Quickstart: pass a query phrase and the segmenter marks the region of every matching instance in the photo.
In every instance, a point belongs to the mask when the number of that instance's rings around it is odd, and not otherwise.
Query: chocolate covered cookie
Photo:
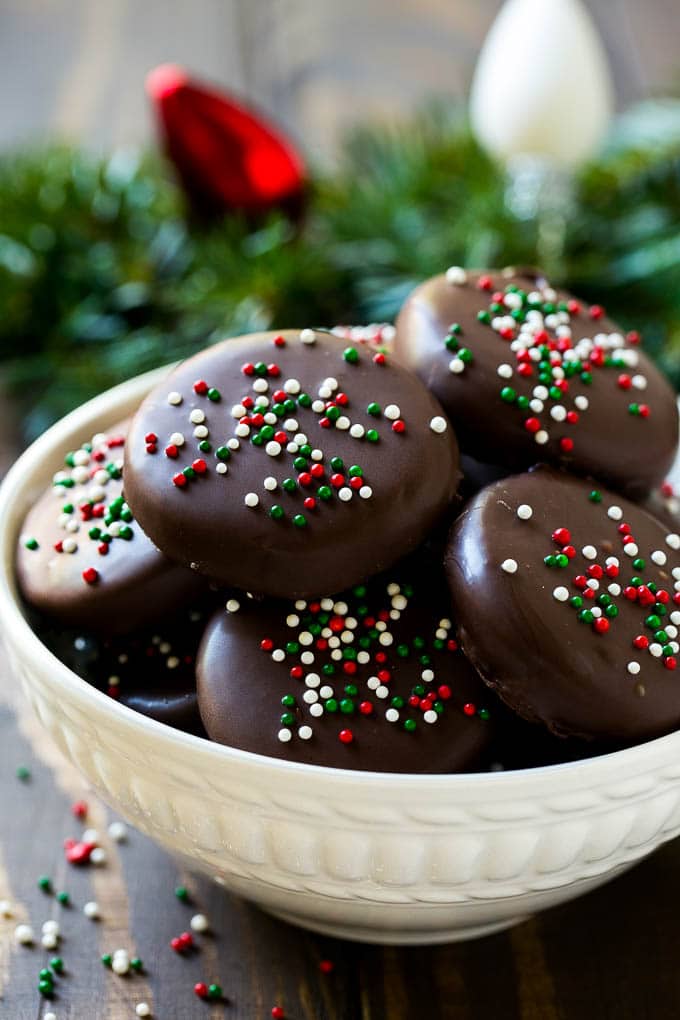
[[[493,737],[498,704],[459,651],[448,597],[440,569],[426,573],[404,563],[339,597],[295,602],[268,600],[258,605],[247,599],[233,600],[210,621],[200,648],[197,669],[199,707],[206,730],[213,740],[249,751],[294,761],[343,768],[397,772],[445,772],[472,769]]]
[[[417,378],[393,362],[386,353],[346,342],[330,334],[308,330],[262,333],[223,342],[182,364],[151,392],[133,419],[126,471],[126,497],[146,532],[167,555],[225,583],[259,594],[307,597],[344,588],[384,568],[417,546],[445,511],[454,495],[458,479],[457,441],[438,403]]]
[[[504,479],[481,491],[468,505],[451,532],[445,565],[464,652],[483,678],[520,716],[544,723],[553,733],[614,741],[637,740],[662,734],[680,725],[680,689],[678,667],[680,612],[680,537],[639,507],[617,495],[548,468]]]
[[[195,665],[197,650],[208,619],[214,610],[215,597],[205,596],[193,606],[164,619],[157,627],[140,629],[123,636],[105,636],[70,628],[58,628],[47,618],[38,618],[32,623],[49,649],[81,678],[131,709],[181,730],[204,735],[198,711],[195,676]]]
[[[164,557],[142,531],[122,493],[126,423],[106,433],[99,433],[76,450],[66,453],[63,469],[54,474],[52,485],[38,498],[26,517],[17,546],[16,567],[19,586],[27,603],[58,620],[107,633],[128,632],[172,612],[205,588],[205,582],[185,568],[177,565]]]
[[[673,460],[678,440],[678,414],[673,389],[641,350],[637,333],[624,335],[598,305],[588,305],[549,285],[539,271],[468,272],[455,268],[425,282],[411,294],[397,318],[394,355],[421,377],[444,407],[456,431],[462,453],[481,461],[519,471],[543,461],[582,475],[591,475],[633,498],[641,498],[664,478]]]

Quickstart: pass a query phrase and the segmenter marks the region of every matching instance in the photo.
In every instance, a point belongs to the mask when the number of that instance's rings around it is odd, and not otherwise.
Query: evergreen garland
[[[255,227],[235,216],[208,227],[187,218],[182,194],[159,159],[122,150],[103,160],[81,150],[59,147],[0,158],[0,354],[5,382],[24,407],[26,435],[32,436],[73,406],[122,379],[193,352],[218,338],[263,328],[390,320],[416,282],[453,264],[477,266],[536,264],[541,223],[520,218],[507,206],[505,173],[476,145],[462,116],[434,110],[399,130],[362,128],[347,141],[336,169],[313,180],[306,215],[298,225],[277,214]],[[618,120],[601,158],[580,173],[560,248],[546,267],[556,281],[605,305],[624,327],[641,328],[648,349],[680,384],[680,102],[643,105]]]

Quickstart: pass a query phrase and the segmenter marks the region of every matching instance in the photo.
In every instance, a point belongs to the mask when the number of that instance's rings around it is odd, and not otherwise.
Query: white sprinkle
[[[332,686],[328,685],[321,686],[319,693],[321,698],[325,699],[332,698],[334,692]]]
[[[558,422],[564,421],[566,418],[567,412],[565,407],[560,404],[556,404],[551,408],[550,413],[552,419]]]
[[[87,828],[82,832],[81,840],[86,843],[99,843],[99,832],[93,828]],[[161,645],[161,651],[165,652],[169,651],[169,646],[164,650]]]
[[[269,388],[268,382],[264,379],[258,378],[252,383],[252,388],[255,392],[259,394],[263,394],[267,392]]]
[[[310,706],[309,710],[310,714],[314,717],[319,717],[323,715],[324,709],[322,704],[318,703]]]
[[[624,551],[628,556],[633,557],[637,556],[638,552],[638,546],[634,543],[627,543],[624,547]]]
[[[348,502],[352,499],[353,493],[352,489],[346,486],[344,486],[339,489],[337,494],[339,499],[344,502]]]
[[[607,509],[607,513],[608,517],[613,520],[621,520],[623,516],[623,512],[621,508],[617,505],[613,505]]]
[[[60,928],[59,924],[56,920],[50,919],[44,922],[41,929],[43,935],[50,934],[59,936],[60,932]]]
[[[320,603],[321,609],[325,612],[332,610],[334,605],[333,599],[328,597],[324,597]]]
[[[183,399],[181,394],[176,391],[171,391],[167,396],[167,402],[171,405],[176,406],[181,404]]]
[[[599,590],[600,585],[598,579],[592,578],[587,581],[587,586],[594,591]]]
[[[533,512],[533,510],[531,506],[527,504],[521,504],[517,509],[516,513],[518,518],[525,521],[531,519]]]
[[[231,413],[234,418],[238,419],[246,414],[246,408],[241,404],[236,404],[231,408]]]
[[[299,338],[302,343],[308,345],[315,344],[316,340],[316,336],[314,331],[310,329],[303,329],[300,333]]]
[[[301,388],[298,380],[294,378],[286,380],[283,387],[284,391],[290,394],[295,395],[299,393]]]
[[[447,423],[445,419],[441,416],[436,416],[431,419],[429,424],[432,431],[438,434],[444,433],[447,429]]]
[[[236,599],[233,598],[228,600],[225,607],[227,612],[232,613],[238,612],[240,609],[240,602]]]
[[[534,413],[539,414],[544,410],[544,405],[543,401],[539,399],[534,398],[530,400],[529,407]]]
[[[617,598],[621,593],[621,586],[616,582],[612,582],[614,583],[609,584],[608,589],[609,594]]]
[[[222,462],[218,462],[215,468],[217,473],[223,475],[228,473],[228,466]]]
[[[421,679],[425,682],[430,683],[434,678],[434,671],[430,669],[424,669],[421,674]]]
[[[511,378],[513,374],[513,370],[511,364],[504,363],[498,366],[497,373],[501,378],[507,379]]]
[[[634,388],[641,390],[644,390],[647,385],[647,380],[643,375],[637,374],[632,377],[631,381]]]
[[[445,278],[448,285],[455,286],[465,285],[467,281],[467,273],[461,266],[451,266],[446,271]]]
[[[342,431],[349,430],[351,423],[349,418],[343,415],[342,415],[335,421],[336,428]]]
[[[189,418],[192,424],[202,424],[205,420],[205,414],[200,408],[196,408],[191,411]]]
[[[57,1020],[57,1015],[52,1011],[48,1011],[48,1012],[44,1014],[43,1020]]]
[[[34,939],[34,935],[33,930],[29,924],[20,924],[15,928],[14,937],[18,944],[29,945],[33,943]]]
[[[243,423],[236,426],[235,430],[235,435],[240,438],[247,438],[250,434],[250,428],[247,424]]]
[[[344,616],[348,613],[349,609],[348,604],[343,601],[338,601],[333,603],[332,609],[335,614],[340,616]]]
[[[284,427],[287,431],[292,432],[297,432],[299,425],[296,419],[289,418],[284,423]]]
[[[95,847],[90,855],[90,862],[96,865],[104,865],[107,859],[106,854],[103,848],[99,847]]]
[[[296,627],[300,622],[300,617],[296,614],[289,614],[286,618],[286,623],[288,627]]]
[[[389,695],[389,688],[385,685],[379,684],[375,690],[376,697],[380,699],[386,699]]]
[[[229,449],[233,451],[240,449],[240,441],[236,438],[230,438],[226,444]]]
[[[57,948],[58,944],[58,936],[51,933],[42,935],[41,940],[40,939],[42,947],[48,950],[53,950]]]
[[[326,385],[320,385],[318,392],[318,396],[324,400],[328,400],[332,395],[332,390]]]
[[[323,451],[317,448],[312,450],[311,455],[312,460],[319,462],[323,460]]]
[[[135,1009],[136,1016],[142,1018],[147,1018],[151,1016],[151,1008],[148,1003],[142,1001],[136,1004]]]
[[[276,662],[280,662],[285,660],[285,651],[282,649],[275,649],[271,655],[272,660]]]
[[[12,915],[12,906],[9,900],[0,900],[0,915],[4,918],[10,918]]]
[[[100,915],[99,907],[96,901],[87,901],[83,907],[83,912],[86,917],[91,920],[99,919]]]
[[[278,484],[275,478],[271,476],[266,476],[263,483],[265,489],[268,491],[274,491]]]
[[[305,684],[310,688],[317,688],[320,684],[320,678],[318,674],[312,672],[307,674],[305,678]]]
[[[667,624],[665,628],[668,637],[672,639],[676,638],[678,634],[678,630],[676,626],[672,624]]]
[[[516,561],[512,558],[508,558],[501,563],[501,569],[505,572],[510,574],[514,574],[518,569],[518,565]]]
[[[540,445],[544,445],[548,440],[549,436],[547,431],[543,430],[538,430],[534,435],[534,441]]]
[[[383,411],[384,416],[390,420],[394,420],[398,419],[401,415],[401,411],[398,405],[394,404],[388,404]]]
[[[307,725],[304,725],[298,728],[297,734],[301,739],[306,740],[311,739],[313,732],[311,727]]]
[[[290,741],[292,737],[292,731],[287,728],[283,728],[279,730],[277,735],[280,742],[285,743]]]
[[[434,724],[438,719],[438,715],[435,711],[430,709],[425,712],[423,716],[423,720],[429,724]]]
[[[558,586],[553,591],[553,596],[557,601],[564,602],[568,600],[569,596],[569,592],[567,588],[563,586]]]
[[[203,914],[200,913],[193,916],[190,921],[190,926],[193,931],[199,933],[207,932],[209,926],[208,918]]]
[[[324,380],[324,385],[328,387],[332,392],[336,390],[339,386],[338,381],[335,377],[329,377]]]
[[[449,363],[449,369],[451,373],[456,374],[460,374],[464,372],[465,368],[465,362],[458,357],[454,357]]]
[[[636,661],[633,660],[627,663],[627,670],[630,674],[635,675],[639,674],[641,668],[640,664]]]
[[[680,625],[680,610],[674,610],[670,615],[671,622],[675,625]]]
[[[656,550],[651,553],[651,560],[656,564],[661,566],[665,565],[667,561],[667,557],[665,553],[661,550]]]
[[[597,555],[597,551],[595,547],[591,545],[587,545],[582,548],[582,554],[586,559],[591,560],[596,559]]]
[[[365,430],[363,426],[359,424],[353,424],[350,429],[350,434],[353,438],[358,439],[362,438],[365,434]]]
[[[663,650],[663,646],[659,643],[654,642],[649,645],[649,650],[650,654],[654,657],[661,657]]]
[[[404,595],[398,594],[392,597],[391,602],[392,607],[398,610],[403,610],[408,606],[408,601]]]
[[[63,552],[70,554],[75,553],[78,547],[77,542],[72,538],[67,538],[63,540],[62,545]]]
[[[326,405],[324,400],[316,400],[312,402],[311,408],[314,412],[318,414],[322,413],[325,409]]]
[[[577,395],[574,400],[574,403],[577,409],[584,411],[588,408],[589,404],[588,397],[581,395]]]
[[[258,506],[259,502],[259,498],[257,494],[253,492],[245,494],[244,501],[245,505],[250,508],[254,508]]]
[[[199,439],[205,439],[209,434],[208,428],[204,425],[197,425],[194,430],[194,436]]]
[[[303,665],[309,665],[313,664],[315,657],[313,653],[309,651],[305,651],[301,653],[300,659]]]
[[[282,447],[281,447],[280,443],[274,440],[272,440],[267,443],[265,447],[265,451],[269,456],[273,457],[278,456],[281,452]]]
[[[318,701],[318,695],[316,691],[312,689],[308,689],[303,694],[303,701],[308,704],[312,704]]]
[[[395,708],[388,708],[385,713],[385,717],[386,721],[391,722],[397,722],[399,718],[399,711]]]
[[[666,536],[666,543],[671,549],[676,550],[680,548],[680,535],[675,533],[671,533]]]

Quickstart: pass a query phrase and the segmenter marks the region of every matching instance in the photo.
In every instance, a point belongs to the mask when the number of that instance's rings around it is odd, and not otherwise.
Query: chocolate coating
[[[204,734],[198,711],[195,678],[195,663],[198,646],[208,619],[214,609],[217,597],[209,596],[204,598],[190,609],[185,609],[163,621],[157,628],[138,629],[128,635],[105,638],[94,633],[55,627],[52,621],[43,617],[32,620],[33,627],[50,650],[80,677],[132,709],[175,728],[200,735]]]
[[[486,681],[521,717],[542,722],[556,734],[624,741],[658,736],[680,725],[680,688],[677,669],[680,584],[680,539],[638,506],[603,489],[600,502],[592,501],[590,484],[545,467],[492,484],[470,502],[452,529],[445,564],[464,652]]]
[[[251,592],[284,597],[305,597],[342,589],[385,568],[415,547],[443,514],[454,495],[459,475],[457,443],[436,401],[415,376],[388,360],[378,365],[370,348],[349,346],[333,335],[308,331],[258,334],[220,343],[182,364],[151,392],[135,416],[131,431],[126,472],[126,495],[138,520],[157,545],[169,556],[223,582]],[[148,454],[146,436],[158,436],[157,452]],[[184,466],[198,467],[198,476],[186,481]],[[260,410],[247,405],[258,398],[271,403]],[[351,435],[355,427],[365,432],[363,439]],[[367,413],[369,404],[379,405],[379,413]],[[376,430],[379,441],[369,441],[369,430]],[[317,505],[309,509],[303,501],[311,497]],[[431,429],[433,418],[443,431]]]
[[[450,603],[440,569],[425,574],[404,564],[337,599],[305,604],[268,600],[257,606],[243,598],[238,612],[218,612],[210,622],[200,648],[197,667],[199,706],[204,725],[212,739],[238,748],[278,758],[333,767],[394,772],[446,772],[473,769],[494,734],[497,703],[457,648],[449,615]],[[408,705],[415,688],[416,700],[432,698],[429,714],[425,716],[426,705]],[[354,739],[345,744],[340,738],[341,731],[350,731]],[[400,613],[398,620],[390,620],[390,612]]]
[[[510,470],[523,470],[542,460],[582,475],[591,475],[632,498],[641,498],[667,475],[678,443],[678,413],[672,388],[637,345],[623,338],[617,327],[594,306],[589,310],[563,291],[552,291],[537,269],[486,273],[468,272],[464,283],[449,283],[445,275],[434,277],[414,290],[398,316],[394,346],[395,356],[419,375],[443,405],[455,428],[462,453],[488,464],[504,465]],[[521,320],[528,310],[535,317],[526,324],[534,331],[524,344],[514,343],[522,327],[512,316],[518,293],[506,294],[506,287],[517,287],[525,296],[536,295],[533,313],[526,301],[515,312]],[[532,343],[537,348],[546,343],[554,347],[545,356],[556,363],[543,370],[527,351]],[[588,369],[589,383],[569,365],[571,343]],[[490,323],[478,321],[478,312],[487,313],[497,292],[512,305],[489,311]],[[649,415],[629,413],[630,405],[648,407]],[[472,360],[461,364],[460,349],[467,350]],[[452,323],[461,330],[446,342]],[[566,383],[569,389],[561,394],[553,388]],[[536,340],[536,330],[544,329],[545,339]],[[538,403],[520,408],[523,398]],[[596,346],[581,339],[600,337]],[[506,340],[500,336],[500,329],[508,330]],[[523,368],[519,356],[528,359]]]
[[[106,633],[124,633],[151,622],[187,603],[206,587],[204,580],[167,559],[149,540],[124,503],[122,474],[124,444],[127,422],[99,435],[90,452],[83,447],[67,455],[64,471],[54,476],[62,484],[52,484],[37,500],[26,517],[16,550],[16,568],[19,587],[26,601],[44,613],[62,621]],[[82,573],[94,568],[97,577],[88,584]],[[100,479],[90,477],[95,469],[102,473]],[[113,503],[116,520],[108,519]],[[89,533],[95,527],[99,533],[95,539]],[[119,529],[125,537],[114,536]]]

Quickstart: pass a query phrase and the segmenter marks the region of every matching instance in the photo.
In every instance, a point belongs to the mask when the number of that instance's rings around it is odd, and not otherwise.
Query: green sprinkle
[[[357,696],[358,692],[358,687],[354,684],[346,684],[344,689],[344,693],[351,697]]]
[[[141,958],[137,957],[133,957],[130,961],[130,968],[136,972],[141,972],[143,969],[143,962]]]
[[[605,614],[608,618],[613,619],[617,617],[619,611],[617,606],[613,604],[609,604],[605,610]]]
[[[300,453],[303,457],[308,458],[310,457],[313,449],[310,444],[305,444],[300,447]]]
[[[125,525],[119,529],[119,538],[128,541],[133,538],[133,530],[129,526]]]
[[[59,903],[67,907],[70,903],[70,897],[68,892],[64,891],[60,891],[57,895],[56,898]]]
[[[454,335],[450,335],[445,338],[445,346],[449,351],[454,352],[459,348],[459,341]]]
[[[295,703],[295,699],[293,695],[287,694],[281,698],[281,704],[287,707],[292,707]]]
[[[481,720],[486,721],[490,718],[490,714],[489,710],[485,708],[478,709],[477,715]]]
[[[55,973],[60,974],[64,971],[64,966],[62,958],[56,956],[50,959],[50,966]]]
[[[335,713],[338,708],[338,703],[336,699],[330,698],[324,702],[325,710],[331,713]]]
[[[595,503],[599,503],[602,501],[602,497],[601,493],[597,490],[592,490],[589,495],[588,498],[591,502]]]
[[[214,402],[219,402],[221,398],[220,392],[216,388],[212,387],[208,389],[207,394],[208,399]]]
[[[396,650],[397,654],[400,658],[404,658],[408,657],[410,650],[408,644],[399,644]]]
[[[206,440],[202,440],[199,444],[199,449],[201,452],[208,453],[212,451],[212,446],[210,442]]]
[[[644,570],[646,564],[643,558],[638,557],[632,561],[633,567],[637,570]]]
[[[404,730],[408,732],[412,732],[416,730],[417,726],[416,721],[410,718],[405,720],[403,726]]]
[[[650,614],[645,620],[645,626],[653,630],[660,628],[661,620],[659,616],[655,614]]]
[[[267,373],[267,368],[266,364],[262,362],[257,362],[254,367],[255,373],[259,376],[265,376]]]
[[[591,373],[587,371],[583,371],[580,375],[580,378],[583,383],[589,385],[592,381],[592,377]]]
[[[654,633],[654,640],[662,644],[666,644],[669,640],[668,636],[664,629],[660,629]]]
[[[73,513],[74,509],[74,505],[71,503],[67,503],[63,505],[62,510],[63,513],[69,514]]]
[[[570,600],[570,605],[574,608],[578,609],[582,608],[583,604],[583,597],[576,595],[578,596],[573,596]]]
[[[23,781],[27,781],[31,778],[31,774],[30,769],[26,766],[18,766],[16,769],[16,776],[19,780]]]
[[[190,900],[188,889],[184,886],[178,886],[175,890],[175,894],[176,898],[182,902],[189,902],[189,898]]]
[[[223,994],[222,988],[218,983],[214,983],[209,986],[208,990],[208,994],[209,998],[214,1000],[222,998]]]
[[[287,727],[292,726],[295,720],[295,714],[290,712],[286,712],[281,715],[280,720],[282,725]]]
[[[524,410],[528,408],[529,404],[529,398],[523,395],[517,396],[517,405],[520,409]]]
[[[473,354],[471,350],[467,348],[461,348],[458,353],[458,357],[465,363],[471,363],[473,360]]]
[[[331,406],[325,411],[326,416],[330,421],[335,422],[340,416],[341,412],[339,407],[335,406]]]
[[[307,461],[306,457],[302,456],[296,456],[293,462],[293,465],[297,471],[301,472],[305,470],[307,466]]]
[[[357,465],[352,465],[349,469],[348,473],[349,477],[363,477],[363,471],[361,467]],[[365,587],[362,594],[365,594]],[[357,596],[362,598],[362,595]],[[355,595],[357,591],[355,588]]]
[[[554,554],[550,554],[544,557],[544,564],[550,568],[556,567],[557,563],[557,558]]]
[[[324,485],[317,490],[317,494],[320,499],[326,501],[332,499],[332,491],[330,487],[326,485]]]
[[[299,643],[294,641],[286,642],[285,649],[286,653],[290,655],[294,655],[298,654],[299,650]]]
[[[264,440],[269,441],[274,437],[275,431],[274,427],[270,425],[264,425],[260,430],[259,434],[261,435]]]
[[[39,543],[34,537],[30,537],[24,543],[26,548],[33,551],[39,549]]]
[[[404,706],[405,702],[403,697],[397,695],[391,698],[391,706],[398,709],[402,708]]]
[[[305,408],[309,408],[313,402],[311,397],[307,394],[303,392],[297,396],[297,401],[299,405]]]
[[[568,557],[564,554],[561,553],[556,556],[556,565],[561,568],[565,568],[569,563]]]
[[[507,403],[512,403],[516,400],[517,396],[516,391],[512,387],[506,386],[501,389],[500,394],[502,400]]]
[[[331,663],[327,663],[322,666],[322,671],[325,676],[333,676],[335,673],[335,666]]]
[[[352,714],[355,708],[354,703],[350,698],[345,698],[340,701],[339,707],[342,713],[347,714]]]
[[[40,980],[45,980],[51,983],[53,982],[53,976],[51,971],[47,968],[43,968],[39,973]]]
[[[297,488],[297,483],[294,479],[290,478],[283,479],[282,486],[286,492],[294,492]]]
[[[89,537],[94,540],[98,540],[101,535],[101,529],[95,526],[90,528],[88,532]]]
[[[344,469],[344,463],[341,457],[332,457],[330,463],[330,465],[333,470],[337,472],[342,472]]]
[[[369,429],[366,433],[366,439],[370,442],[374,443],[379,441],[379,435],[377,431],[373,429]]]
[[[452,323],[449,327],[449,334],[459,335],[463,333],[462,328],[459,323]]]
[[[48,998],[52,997],[54,991],[54,987],[51,978],[49,981],[41,980],[38,984],[38,990],[44,997]]]
[[[188,466],[183,469],[182,473],[186,478],[190,480],[195,478],[195,472],[192,467]]]
[[[372,416],[380,416],[381,412],[381,408],[380,405],[372,401],[367,407],[367,413]]]
[[[104,966],[110,967],[112,963],[112,954],[106,953],[101,956],[101,961]]]
[[[299,528],[306,527],[307,521],[303,514],[297,514],[293,516],[292,521],[295,526]]]
[[[45,892],[51,892],[52,888],[52,883],[50,877],[44,875],[39,877],[37,884],[40,889]]]
[[[584,622],[589,624],[593,622],[594,617],[592,611],[588,609],[584,609],[579,612],[578,617],[579,621]]]
[[[487,311],[479,311],[477,314],[478,321],[485,324],[489,324],[491,321],[491,314]]]
[[[359,355],[357,350],[353,347],[347,347],[343,352],[343,357],[345,361],[351,364],[357,364],[359,360]]]
[[[275,504],[269,509],[269,514],[272,519],[278,520],[283,518],[285,512],[282,506]]]

